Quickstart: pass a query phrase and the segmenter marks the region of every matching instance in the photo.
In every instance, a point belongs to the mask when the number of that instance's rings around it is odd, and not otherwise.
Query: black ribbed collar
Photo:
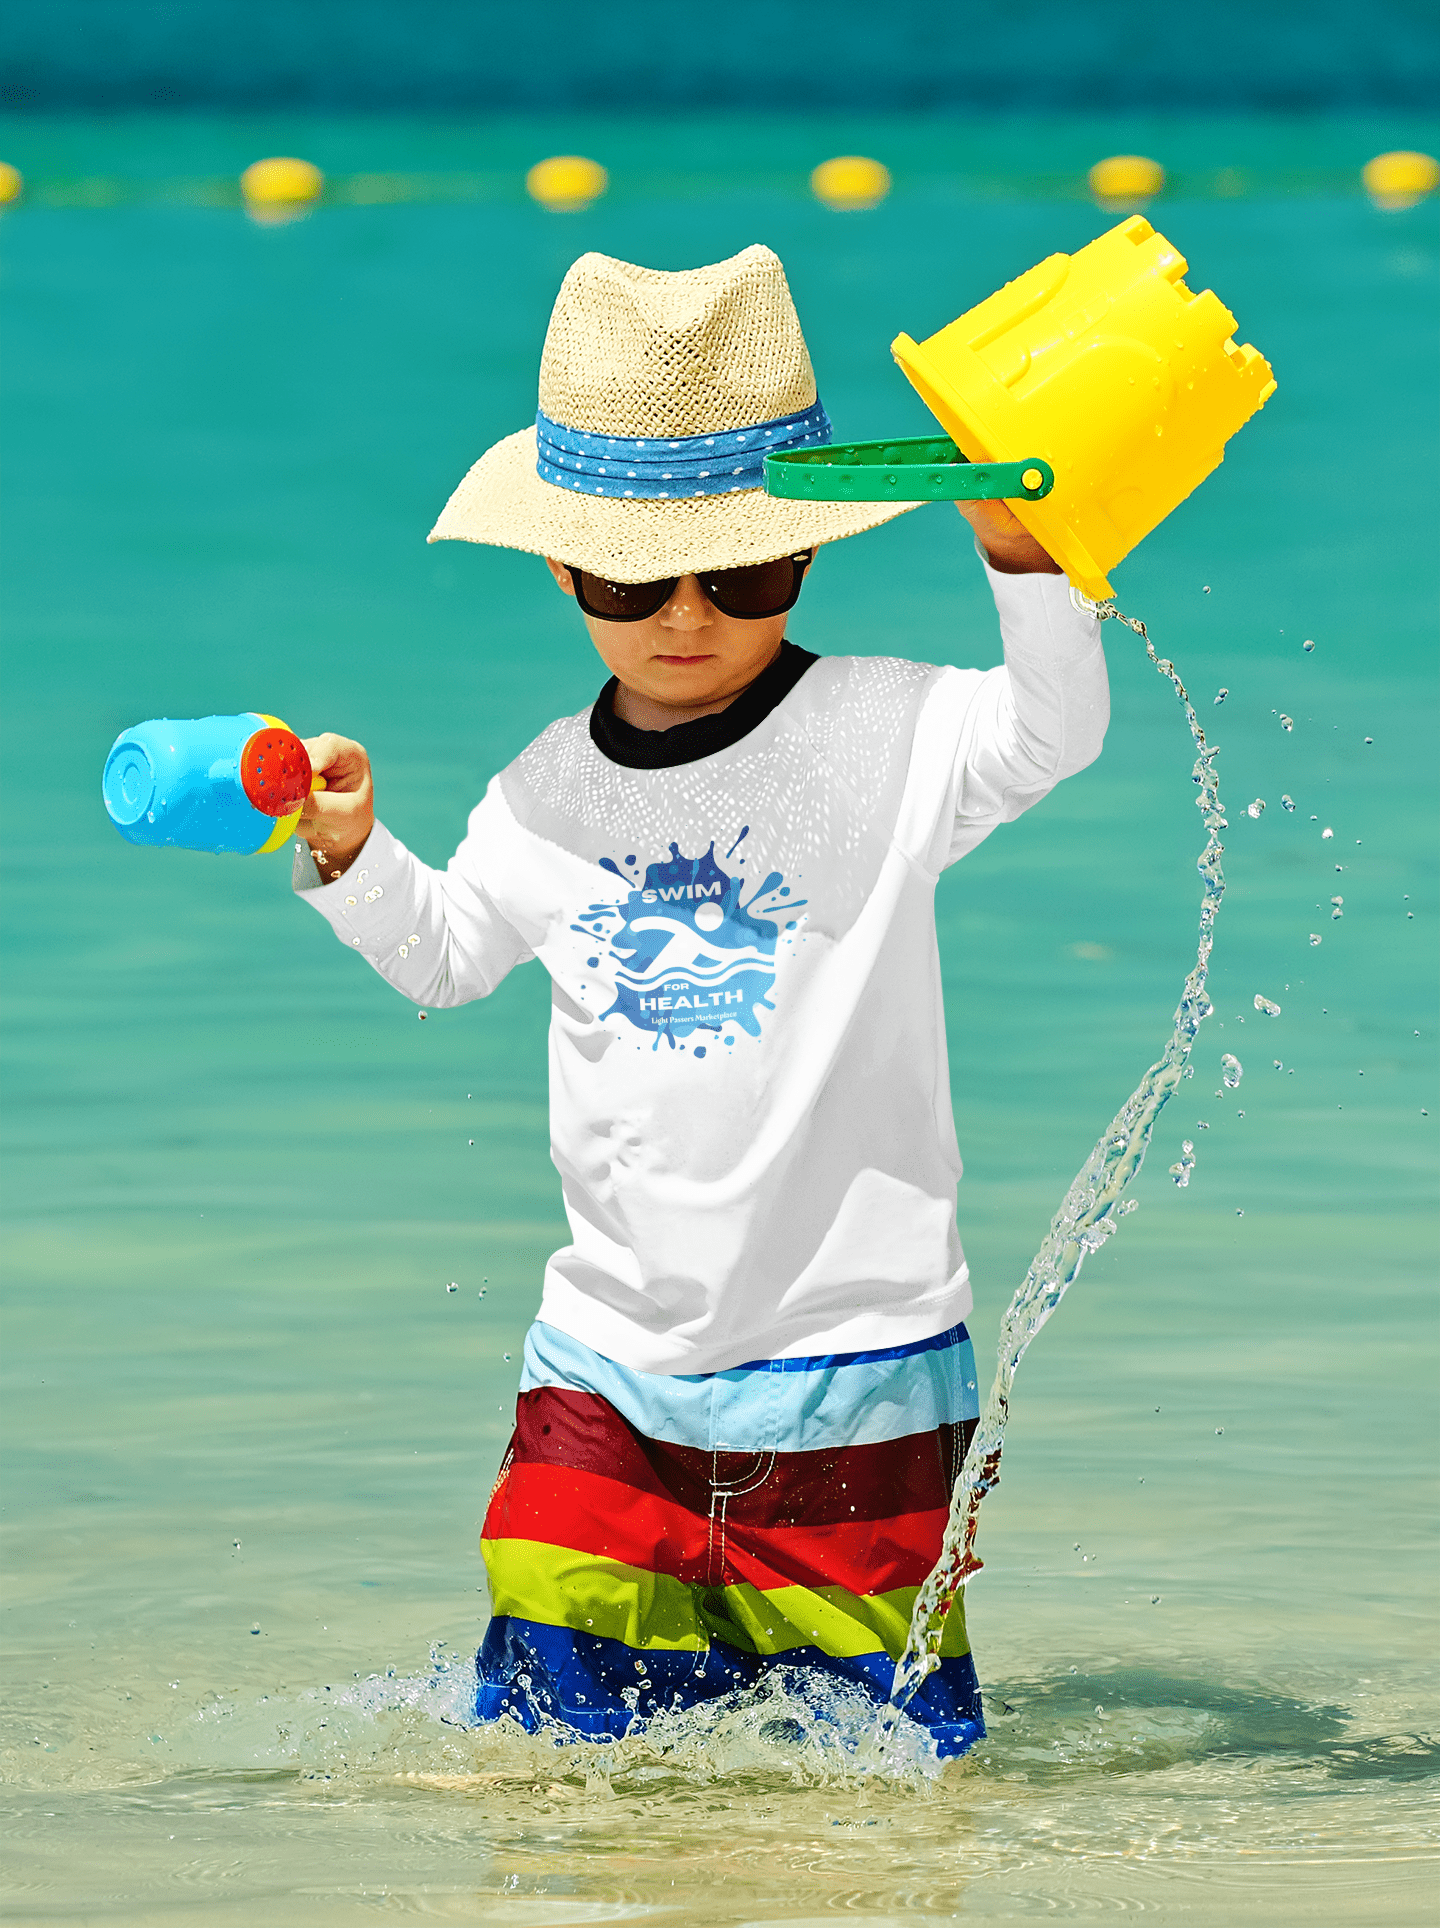
[[[590,714],[590,737],[602,754],[621,766],[638,769],[659,769],[686,764],[720,752],[747,736],[788,694],[817,659],[817,655],[784,640],[777,655],[764,671],[723,710],[661,731],[642,730],[617,718],[612,707],[619,680],[612,677],[602,690]]]

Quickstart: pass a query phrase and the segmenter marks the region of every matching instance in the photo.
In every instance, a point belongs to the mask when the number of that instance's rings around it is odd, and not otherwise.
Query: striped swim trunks
[[[477,1658],[477,1718],[513,1717],[531,1731],[548,1724],[592,1739],[621,1737],[655,1714],[748,1687],[782,1664],[788,1681],[825,1675],[857,1687],[878,1706],[887,1700],[916,1592],[939,1555],[950,1495],[978,1411],[972,1347],[963,1325],[919,1343],[879,1351],[762,1361],[711,1375],[661,1376],[627,1370],[550,1326],[536,1322],[527,1337],[515,1428],[481,1531],[493,1612]],[[940,1663],[906,1709],[931,1735],[941,1755],[963,1754],[984,1732],[979,1688],[966,1637],[962,1596],[947,1621]]]

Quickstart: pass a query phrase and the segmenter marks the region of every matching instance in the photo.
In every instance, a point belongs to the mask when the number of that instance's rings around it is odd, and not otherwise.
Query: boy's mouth
[[[699,664],[714,660],[713,653],[702,653],[682,655],[657,654],[653,660],[668,666],[685,666]]]

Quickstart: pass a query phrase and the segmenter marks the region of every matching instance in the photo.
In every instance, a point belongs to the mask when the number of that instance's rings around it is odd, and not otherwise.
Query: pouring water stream
[[[1123,1196],[1141,1167],[1159,1114],[1190,1070],[1189,1059],[1200,1026],[1213,1008],[1205,990],[1215,922],[1224,893],[1221,832],[1228,827],[1220,803],[1215,762],[1219,746],[1209,746],[1192,702],[1171,661],[1157,656],[1143,621],[1125,615],[1110,601],[1095,606],[1099,618],[1118,620],[1139,637],[1157,671],[1171,682],[1184,710],[1197,753],[1192,773],[1207,838],[1197,864],[1202,883],[1197,959],[1185,981],[1167,1045],[1103,1133],[1071,1185],[1001,1324],[996,1375],[954,1487],[941,1555],[915,1600],[906,1646],[896,1666],[890,1704],[880,1715],[880,1740],[893,1730],[896,1716],[939,1662],[943,1625],[957,1596],[982,1565],[974,1550],[981,1502],[997,1486],[1014,1376],[1024,1354],[1080,1272],[1087,1256],[1109,1238],[1133,1203]]]

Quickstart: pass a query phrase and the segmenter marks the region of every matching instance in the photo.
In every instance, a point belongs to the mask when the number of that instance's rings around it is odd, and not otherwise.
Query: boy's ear
[[[565,594],[573,597],[575,593],[573,578],[568,567],[554,558],[547,556],[545,560],[556,582]]]

